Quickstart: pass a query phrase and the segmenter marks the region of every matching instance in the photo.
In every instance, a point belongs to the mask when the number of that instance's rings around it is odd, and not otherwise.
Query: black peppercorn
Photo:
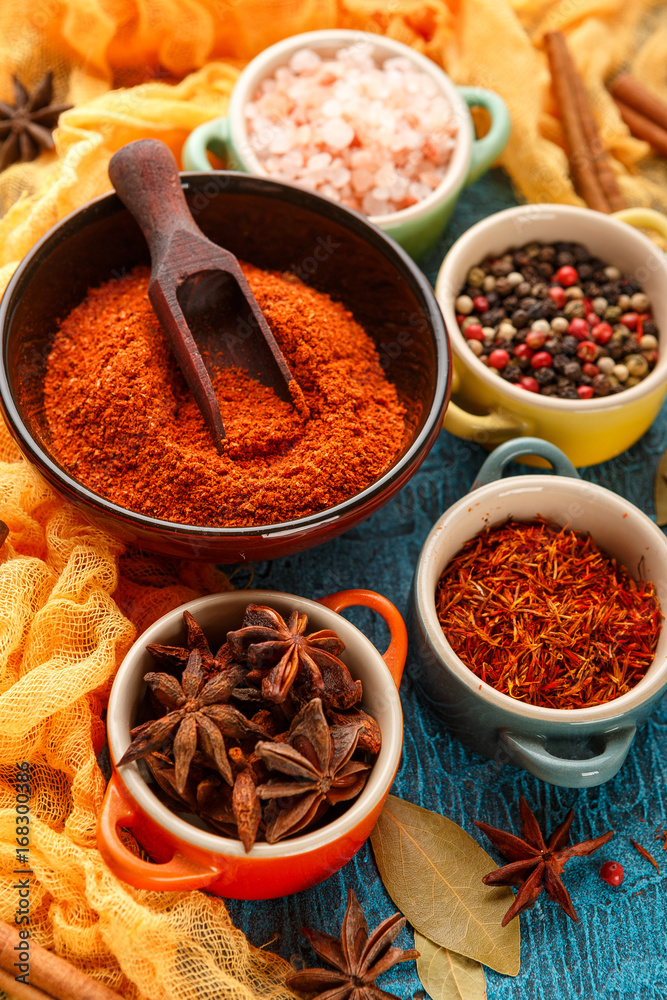
[[[522,376],[523,372],[519,364],[511,362],[506,365],[501,374],[504,379],[512,383],[518,382]]]
[[[574,337],[570,335],[567,335],[562,338],[560,346],[562,352],[569,356],[575,356],[580,342]]]
[[[518,309],[511,313],[511,323],[518,329],[523,329],[527,325],[528,319],[526,311],[522,309]]]
[[[556,377],[554,370],[550,367],[545,367],[537,369],[534,373],[534,376],[537,382],[542,386],[546,386],[555,381]]]

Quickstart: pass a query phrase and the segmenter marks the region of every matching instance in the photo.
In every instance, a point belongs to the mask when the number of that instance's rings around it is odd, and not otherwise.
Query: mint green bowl
[[[245,107],[263,79],[288,62],[294,52],[305,47],[314,49],[321,55],[331,55],[341,47],[371,41],[378,60],[399,56],[408,57],[417,68],[433,78],[451,106],[458,123],[458,138],[447,172],[440,185],[427,197],[409,208],[388,214],[370,217],[370,221],[396,240],[414,257],[420,257],[435,244],[449,221],[461,191],[480,177],[502,153],[509,139],[511,124],[508,111],[503,99],[491,91],[474,87],[457,87],[437,64],[402,43],[383,36],[345,29],[329,29],[292,36],[264,50],[247,65],[236,82],[229,102],[228,115],[206,122],[191,133],[183,149],[183,165],[186,170],[210,171],[209,150],[230,168],[268,177],[255,153],[246,128]],[[481,139],[475,139],[469,107],[481,106],[489,112],[491,123],[489,132]]]

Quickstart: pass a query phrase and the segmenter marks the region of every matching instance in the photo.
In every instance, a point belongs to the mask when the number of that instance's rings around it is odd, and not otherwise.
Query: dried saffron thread
[[[488,529],[469,540],[448,564],[437,585],[435,599],[439,622],[448,641],[461,660],[482,680],[511,697],[543,707],[566,709],[603,704],[627,692],[645,675],[653,660],[663,617],[652,584],[635,581],[627,570],[598,549],[590,535],[553,525],[541,517],[529,523],[512,521]]]
[[[659,871],[659,865],[651,855],[646,848],[631,838],[630,837],[630,842],[635,849]]]

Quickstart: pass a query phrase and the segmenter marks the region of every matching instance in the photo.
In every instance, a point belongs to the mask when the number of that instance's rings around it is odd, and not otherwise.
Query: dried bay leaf
[[[667,481],[665,477],[667,476],[667,450],[661,458],[656,475],[654,487],[654,495],[656,511],[656,519],[659,526],[667,525]]]
[[[433,1000],[487,1000],[486,983],[483,966],[479,963],[438,945],[415,930],[415,948],[421,953],[417,961],[417,971],[422,985]]]
[[[520,941],[519,920],[514,920],[503,929],[500,922],[514,897],[510,887],[487,887],[482,882],[482,877],[498,866],[474,839],[451,820],[390,795],[371,835],[371,841],[382,880],[394,902],[416,930],[437,944],[488,966],[503,974],[516,976],[520,967]]]

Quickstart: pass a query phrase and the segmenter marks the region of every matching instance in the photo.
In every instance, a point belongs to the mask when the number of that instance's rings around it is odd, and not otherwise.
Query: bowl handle
[[[196,127],[190,134],[183,147],[181,156],[184,170],[209,171],[213,169],[207,154],[209,150],[227,166],[229,158],[229,127],[227,118],[215,118]]]
[[[618,219],[636,228],[654,230],[667,242],[667,217],[663,213],[653,209],[638,207],[624,209],[613,213],[611,217]]]
[[[636,732],[635,725],[602,734],[604,747],[601,753],[591,758],[576,760],[558,757],[547,750],[545,737],[522,734],[505,729],[500,730],[497,743],[509,756],[512,762],[546,782],[563,787],[581,788],[599,785],[614,777],[624,762]]]
[[[502,153],[506,146],[511,132],[511,118],[505,101],[495,92],[479,87],[467,87],[461,86],[456,88],[468,107],[482,107],[488,111],[491,119],[489,131],[480,139],[473,138],[469,171],[465,181],[466,185],[473,183],[485,173]]]
[[[106,864],[116,876],[136,888],[153,890],[176,891],[205,888],[218,879],[222,869],[200,865],[176,851],[168,862],[161,864],[149,863],[135,856],[122,842],[118,833],[118,826],[131,828],[137,817],[137,810],[121,791],[122,784],[115,770],[107,787],[97,828],[97,846]]]
[[[387,598],[371,590],[354,589],[339,592],[320,598],[317,602],[337,612],[351,606],[365,606],[377,612],[385,619],[390,631],[390,643],[383,657],[397,688],[399,687],[407,655],[408,636],[406,626],[400,612]]]
[[[472,488],[482,486],[500,479],[506,466],[515,458],[524,455],[534,455],[544,458],[552,465],[555,474],[580,479],[579,475],[576,469],[564,453],[554,445],[540,438],[532,437],[526,437],[507,441],[499,446],[485,461],[481,467]]]
[[[495,445],[512,438],[531,433],[533,428],[530,423],[508,412],[491,411],[485,414],[475,414],[469,412],[450,400],[446,409],[443,424],[444,429],[455,436],[467,440],[471,440],[482,445]],[[459,391],[460,375],[453,357],[451,390],[454,394]]]

